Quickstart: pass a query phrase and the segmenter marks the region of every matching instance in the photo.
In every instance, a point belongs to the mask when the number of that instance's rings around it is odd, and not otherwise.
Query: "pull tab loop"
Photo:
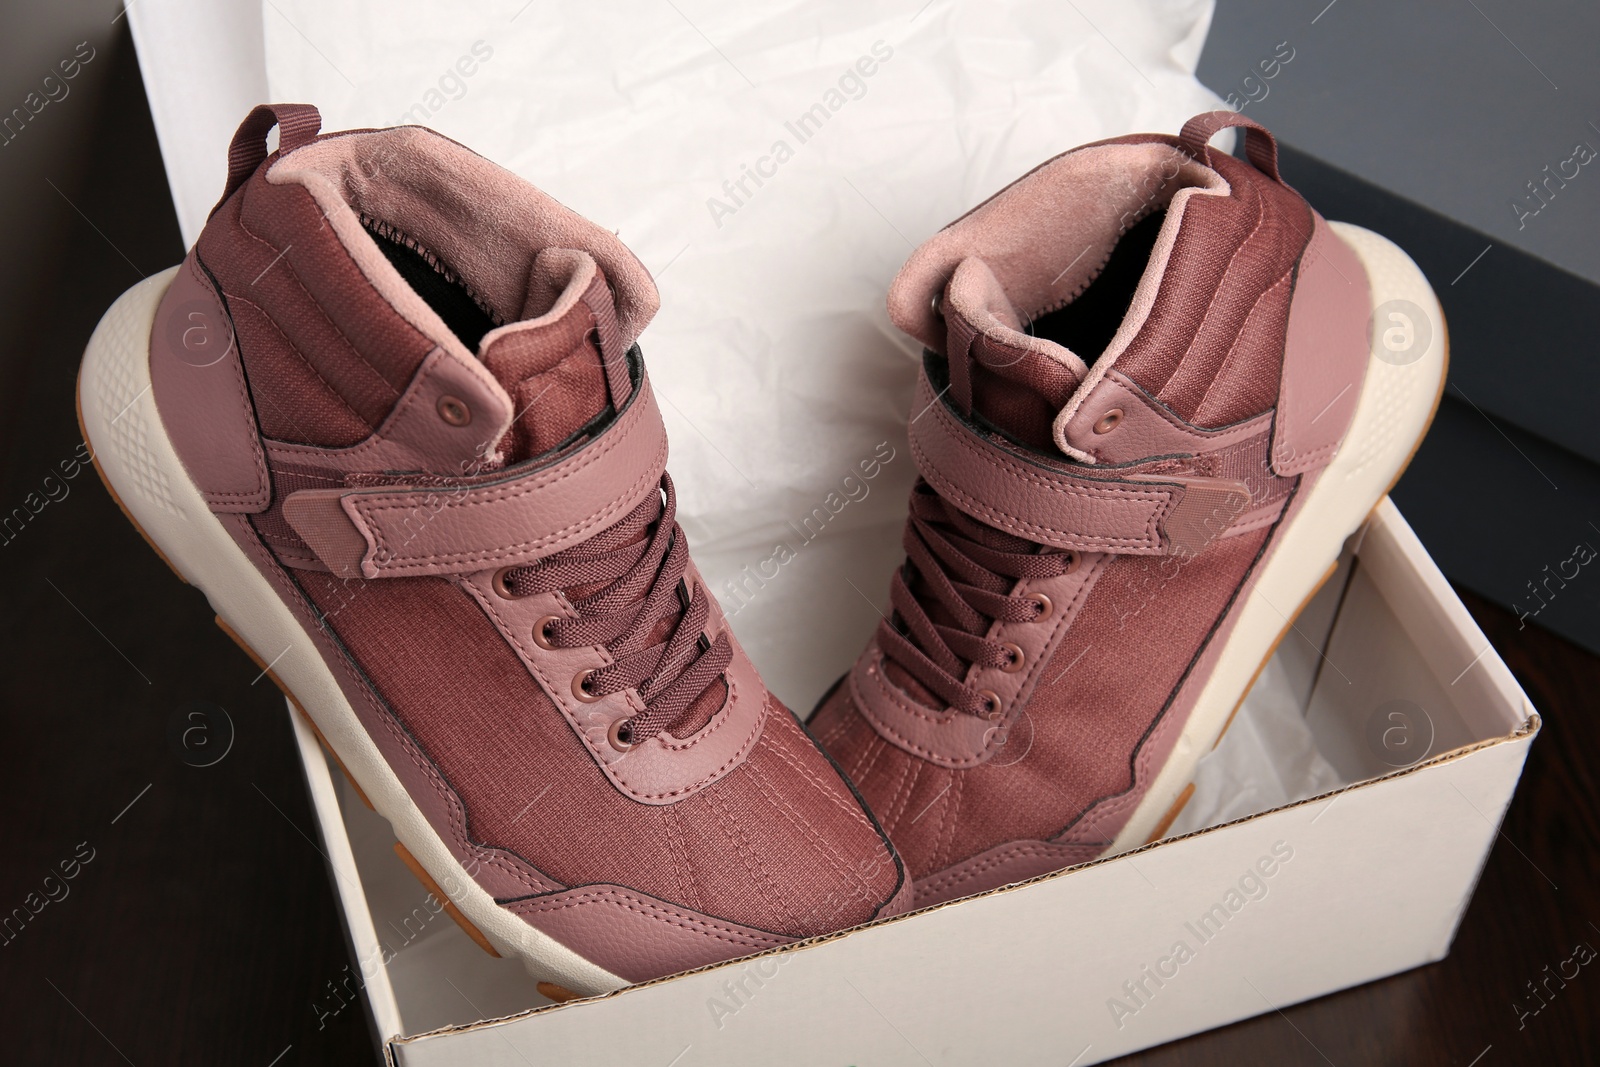
[[[279,153],[288,153],[311,142],[320,131],[321,115],[313,104],[258,104],[240,125],[231,142],[228,155],[229,167],[226,187],[217,208],[234,194],[268,156],[265,138],[275,125],[279,130]]]
[[[1277,143],[1270,131],[1255,121],[1230,110],[1217,110],[1195,116],[1186,122],[1179,136],[1180,146],[1191,156],[1209,162],[1209,141],[1221,130],[1234,127],[1245,128],[1245,155],[1255,167],[1273,179],[1282,183],[1278,167]]]

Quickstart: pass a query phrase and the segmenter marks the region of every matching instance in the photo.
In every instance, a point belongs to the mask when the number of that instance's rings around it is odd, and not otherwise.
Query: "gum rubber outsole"
[[[412,873],[434,897],[442,903],[444,909],[469,937],[485,952],[496,959],[501,957],[485,936],[466,918],[426,871],[400,842],[396,841],[393,846],[395,853]]]

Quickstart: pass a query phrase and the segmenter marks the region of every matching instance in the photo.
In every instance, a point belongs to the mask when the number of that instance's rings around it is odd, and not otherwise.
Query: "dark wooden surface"
[[[321,1022],[313,1005],[348,959],[280,696],[215,626],[201,594],[178,584],[123,519],[89,470],[49,488],[58,496],[1,546],[0,722],[9,772],[0,778],[0,915],[24,904],[84,844],[94,856],[0,951],[0,1064],[353,1064],[373,1056],[365,1019],[354,1007]],[[1600,796],[1591,762],[1600,744],[1600,661],[1468,594],[1463,597],[1546,719],[1519,790],[1447,961],[1121,1060],[1151,1067],[1252,1064],[1415,1065],[1599,1064],[1600,967],[1586,966],[1535,1015],[1527,985],[1556,970],[1580,942],[1600,949]],[[83,213],[64,250],[64,267],[12,358],[30,361],[22,420],[6,463],[0,512],[25,502],[79,445],[71,394],[79,354],[101,311],[133,281],[176,262],[182,251],[131,50],[123,40],[92,163],[80,173],[49,176]],[[206,767],[173,740],[173,725],[196,700],[225,710],[234,735],[226,756]],[[224,717],[211,710],[208,741],[223,744]]]

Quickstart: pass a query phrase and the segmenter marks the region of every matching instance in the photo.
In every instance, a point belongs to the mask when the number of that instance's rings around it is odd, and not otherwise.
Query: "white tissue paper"
[[[1134,131],[1176,131],[1189,116],[1221,105],[1192,75],[1213,11],[1209,0],[860,3],[713,4],[698,0],[559,6],[542,1],[447,5],[410,0],[266,0],[262,10],[270,97],[318,104],[325,130],[415,122],[435,128],[517,173],[580,213],[616,231],[657,278],[663,308],[641,340],[671,439],[671,467],[694,556],[773,692],[803,716],[855,658],[887,604],[913,468],[905,437],[919,348],[888,323],[883,300],[893,275],[912,249],[942,226],[1044,160],[1080,143]]]

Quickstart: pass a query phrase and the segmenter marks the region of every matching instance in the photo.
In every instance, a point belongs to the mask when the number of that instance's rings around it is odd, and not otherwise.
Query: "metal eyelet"
[[[1119,425],[1125,415],[1121,408],[1112,408],[1105,412],[1093,425],[1093,433],[1100,435],[1108,433]]]
[[[991,690],[984,689],[979,691],[978,695],[988,709],[981,716],[989,722],[1000,722],[1004,717],[1004,709],[1000,697]]]
[[[633,717],[618,718],[613,722],[608,731],[607,738],[611,747],[620,752],[625,752],[633,748],[633,742],[622,735],[626,732],[631,736]]]
[[[440,416],[447,424],[458,427],[467,426],[472,420],[472,412],[465,402],[456,397],[449,395],[445,395],[440,397],[437,403],[437,409]]]
[[[547,629],[554,623],[559,622],[562,617],[554,615],[546,615],[538,620],[534,625],[532,631],[532,639],[539,648],[546,650],[553,650],[557,647],[552,642]]]
[[[1053,612],[1053,603],[1050,597],[1042,593],[1034,592],[1026,595],[1026,599],[1032,600],[1039,606],[1040,610],[1033,621],[1038,622],[1049,618]]]
[[[510,581],[510,573],[517,568],[509,566],[500,569],[495,573],[491,581],[491,585],[497,595],[503,599],[511,600],[519,599],[519,595]]]
[[[999,668],[1005,673],[1017,673],[1023,669],[1026,659],[1023,649],[1015,643],[1007,642],[1001,645],[1011,656],[1010,660]]]
[[[596,673],[596,669],[587,669],[577,673],[573,677],[571,687],[573,694],[580,702],[591,703],[601,700],[602,696],[592,693],[588,688],[588,683],[592,676]]]

